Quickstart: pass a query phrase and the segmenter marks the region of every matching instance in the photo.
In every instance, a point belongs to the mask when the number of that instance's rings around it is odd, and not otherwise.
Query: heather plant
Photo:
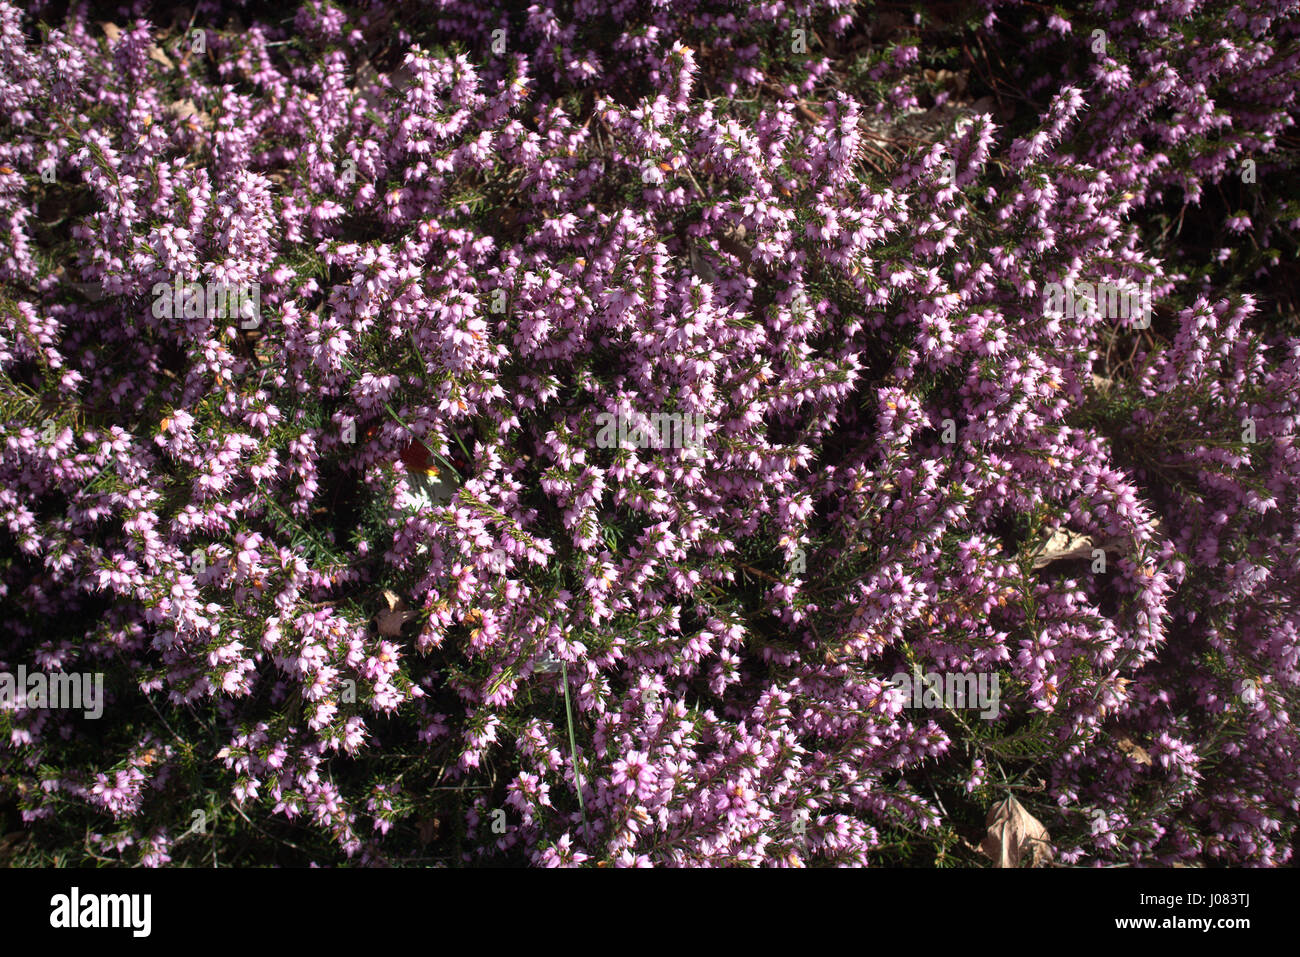
[[[985,812],[1011,795],[1045,824],[1062,863],[1287,863],[1297,818],[1297,460],[1292,450],[1300,356],[1284,258],[1295,258],[1296,3],[1172,3],[1139,15],[1099,2],[1069,20],[1038,5],[987,2],[950,14],[841,2],[480,5],[450,0],[420,5],[303,3],[287,18],[203,2],[188,12],[0,7],[0,669],[103,674],[103,718],[0,698],[0,803],[25,833],[22,862],[703,865],[982,864]],[[993,709],[898,686],[899,673],[997,691]],[[1097,289],[1149,289],[1151,311],[1100,307]]]

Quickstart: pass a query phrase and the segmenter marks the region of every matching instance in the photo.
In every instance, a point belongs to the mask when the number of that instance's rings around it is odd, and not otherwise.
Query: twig
[[[775,577],[770,574],[743,563],[737,563],[737,567],[745,571],[775,583],[782,584],[781,580]]]

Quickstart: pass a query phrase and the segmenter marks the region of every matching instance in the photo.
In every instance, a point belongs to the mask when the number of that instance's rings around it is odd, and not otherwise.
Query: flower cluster
[[[1047,827],[1066,862],[1288,862],[1300,807],[1300,743],[1288,717],[1300,690],[1300,348],[1292,277],[1279,264],[1296,254],[1300,12],[1293,0],[1185,0],[1138,11],[1100,0],[1069,22],[1037,5],[985,0],[968,24],[841,0],[570,3],[300,4],[291,20],[243,20],[213,3],[119,25],[0,3],[0,667],[104,673],[104,720],[13,703],[0,708],[0,799],[51,848],[154,866],[216,853],[192,836],[196,813],[251,862],[773,865],[973,862],[986,810],[1013,790]],[[912,710],[890,676],[913,671],[996,676],[999,708]],[[1149,290],[1154,315],[1048,305],[1078,287]],[[256,309],[155,308],[159,292],[250,290]],[[971,54],[962,72],[935,68],[946,43]],[[1085,551],[1053,550],[1061,532],[1088,538]]]

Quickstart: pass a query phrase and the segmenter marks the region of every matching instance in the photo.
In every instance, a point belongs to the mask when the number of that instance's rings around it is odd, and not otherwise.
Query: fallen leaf
[[[1032,567],[1037,570],[1057,560],[1080,559],[1087,559],[1092,557],[1093,544],[1088,536],[1062,529],[1056,529],[1036,555]]]
[[[690,247],[690,255],[692,271],[703,283],[716,284],[720,280],[716,271],[700,251],[696,244],[692,243]]]
[[[965,73],[958,74],[946,69],[935,70],[931,69],[922,70],[922,75],[926,82],[940,86],[951,86],[959,97],[965,90],[969,79]]]
[[[380,74],[368,59],[363,59],[357,68],[356,75],[357,81],[351,92],[361,98],[370,109],[379,109],[386,101],[385,89],[393,91],[399,99],[414,83],[415,74],[407,65],[403,64],[387,74]]]
[[[166,107],[167,112],[176,120],[184,122],[191,126],[200,125],[205,129],[211,130],[214,126],[211,116],[207,113],[199,110],[192,99],[177,100]]]
[[[734,228],[730,228],[717,235],[718,247],[736,257],[744,268],[750,267],[753,263],[753,246],[746,242],[747,231],[742,225]]]
[[[174,63],[161,47],[151,44],[148,54],[148,58],[157,62],[167,69],[170,70],[174,69]]]
[[[1000,868],[1020,867],[1023,861],[1032,866],[1043,866],[1053,859],[1049,832],[1012,795],[992,807],[986,820],[987,836],[982,845],[983,852]]]
[[[393,592],[386,589],[382,593],[388,607],[378,613],[375,620],[379,633],[387,637],[398,637],[402,627],[408,622],[418,617],[418,613],[409,609],[404,600]]]
[[[1143,766],[1151,766],[1153,762],[1148,751],[1126,736],[1118,738],[1117,745],[1121,752]]]
[[[416,617],[416,613],[409,611],[396,612],[392,611],[381,611],[376,619],[379,634],[388,637],[398,637],[404,624]]]
[[[440,820],[435,817],[421,819],[417,825],[420,843],[423,845],[429,844],[440,832]]]
[[[433,461],[432,455],[425,444],[417,440],[413,440],[401,451],[400,456],[410,473],[437,476],[438,470]]]
[[[32,839],[32,833],[24,831],[15,831],[0,837],[0,867],[10,867],[14,858],[25,849]]]

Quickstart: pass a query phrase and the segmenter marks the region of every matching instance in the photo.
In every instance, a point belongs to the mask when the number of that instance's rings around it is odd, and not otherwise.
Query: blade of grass
[[[578,759],[569,688],[567,678],[567,663],[561,660],[562,681],[564,692],[566,714],[571,751],[573,759],[578,801],[583,824],[585,838],[590,843],[589,827],[585,814],[585,805],[582,794],[583,788],[583,782]]]

